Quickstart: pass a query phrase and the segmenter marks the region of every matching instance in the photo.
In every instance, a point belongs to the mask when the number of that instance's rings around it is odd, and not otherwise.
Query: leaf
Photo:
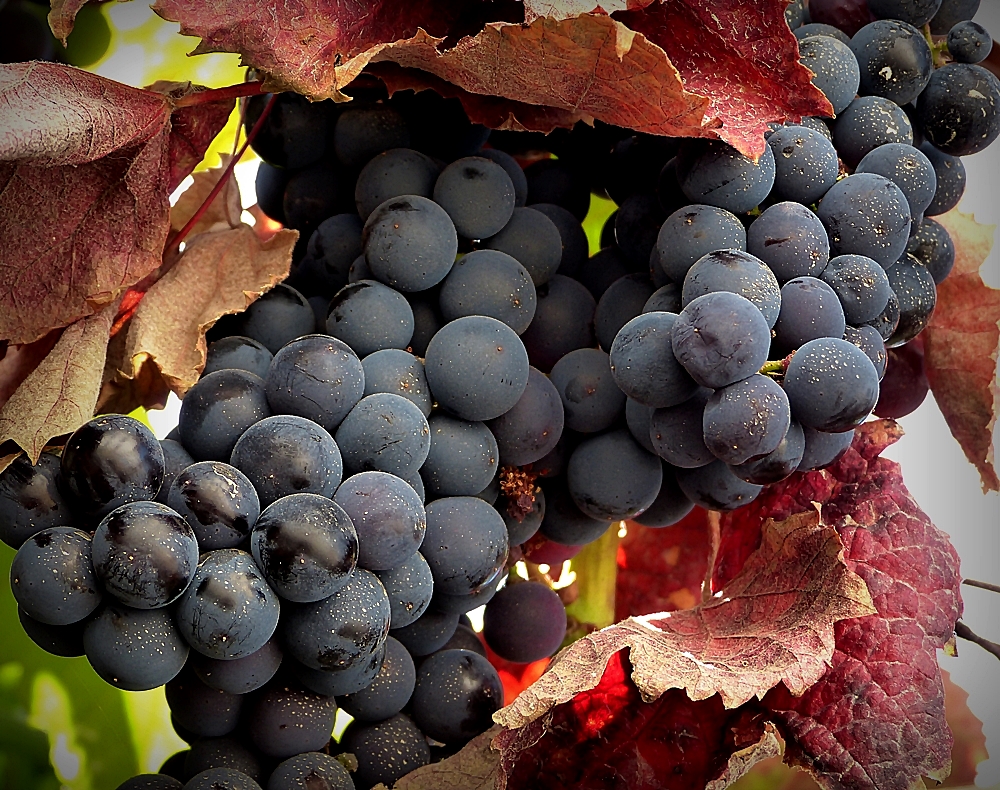
[[[150,365],[174,393],[183,394],[197,381],[206,359],[205,333],[222,315],[244,311],[252,301],[287,277],[298,231],[284,230],[262,243],[248,225],[240,225],[231,229],[202,234],[193,238],[175,265],[150,288],[135,311],[125,336],[121,374],[132,380],[144,375],[143,369]]]
[[[54,437],[71,432],[92,417],[97,401],[111,326],[117,311],[117,303],[112,303],[96,314],[76,322],[66,329],[48,354],[24,381],[0,410],[0,444],[11,439],[24,450],[34,464],[48,441]]]
[[[54,36],[66,46],[68,38],[73,29],[76,16],[88,0],[51,0],[51,9],[48,16],[48,22]]]
[[[951,773],[943,785],[947,787],[961,787],[974,785],[977,774],[977,766],[988,758],[983,724],[972,712],[968,706],[969,693],[955,683],[946,671],[941,672],[944,681],[946,716],[955,741],[951,756],[952,764]]]
[[[444,761],[425,766],[410,773],[394,784],[394,790],[494,790],[496,785],[499,756],[489,745],[499,731],[499,727],[495,726],[470,741],[459,753]]]
[[[629,10],[618,0],[601,9],[578,2],[473,4],[416,2],[404,5],[372,2],[362,18],[334,0],[312,3],[295,0],[267,9],[232,0],[209,4],[186,0],[157,0],[153,9],[164,18],[181,23],[181,32],[202,38],[195,52],[238,51],[245,63],[266,72],[268,89],[291,89],[315,98],[347,99],[342,90],[370,64],[396,63],[403,71],[388,70],[392,89],[428,87],[437,78],[455,86],[472,119],[501,128],[542,130],[597,119],[651,134],[723,138],[754,157],[763,152],[765,123],[808,115],[832,115],[830,104],[810,82],[810,72],[797,62],[797,45],[784,20],[783,0],[663,0]],[[676,51],[679,67],[668,58],[667,46]]]
[[[62,333],[58,330],[54,330],[41,339],[30,344],[8,346],[0,360],[0,407],[2,407],[21,383],[51,350]]]
[[[168,225],[172,141],[171,98],[155,92],[135,89],[70,67],[49,63],[0,65],[0,106],[5,117],[17,120],[0,128],[0,218],[8,231],[0,256],[0,339],[17,345],[34,342],[51,331],[93,314],[159,268]],[[187,112],[214,118],[219,109],[209,102]],[[207,135],[209,125],[201,124],[199,141]],[[174,164],[178,174],[188,164]]]
[[[938,286],[938,303],[930,324],[923,333],[926,373],[932,392],[953,435],[962,447],[968,459],[979,471],[984,491],[1000,490],[994,455],[993,430],[996,423],[998,391],[996,381],[996,369],[1000,339],[1000,291],[985,285],[979,272],[992,247],[995,226],[978,224],[972,215],[952,211],[937,218],[950,234],[956,246],[955,266],[948,278]]]
[[[201,207],[226,170],[232,156],[222,154],[220,166],[193,174],[193,184],[182,193],[170,211],[171,230],[175,232],[180,231]],[[189,237],[208,231],[236,228],[241,224],[242,206],[239,187],[234,176],[230,170],[221,192],[216,196],[205,212],[189,232]]]

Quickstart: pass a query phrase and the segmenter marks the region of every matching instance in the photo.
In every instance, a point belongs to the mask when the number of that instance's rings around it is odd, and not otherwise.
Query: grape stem
[[[965,623],[958,621],[955,627],[955,635],[958,637],[974,643],[978,645],[1000,660],[1000,644],[995,643],[980,636],[973,632]]]
[[[759,373],[763,375],[769,375],[775,377],[783,377],[794,354],[794,352],[781,360],[768,361],[760,368]]]
[[[932,53],[932,59],[934,68],[938,68],[945,65],[949,62],[946,37],[936,42],[930,28],[930,24],[928,23],[923,26],[923,33]]]
[[[964,579],[962,583],[969,586],[978,588],[1000,594],[1000,585],[996,585],[991,583],[970,579]]]

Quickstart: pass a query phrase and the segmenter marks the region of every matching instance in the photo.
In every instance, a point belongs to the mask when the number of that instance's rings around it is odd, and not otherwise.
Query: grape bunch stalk
[[[183,399],[177,428],[162,440],[128,415],[98,415],[33,465],[22,456],[0,474],[0,539],[17,550],[10,581],[24,631],[43,649],[60,656],[85,656],[101,679],[125,691],[165,687],[174,727],[190,747],[168,759],[159,774],[133,777],[120,788],[258,790],[371,788],[449,756],[489,727],[505,700],[500,676],[486,655],[525,664],[554,656],[567,638],[567,611],[549,576],[514,572],[520,560],[557,567],[626,519],[652,529],[675,525],[696,507],[727,512],[751,503],[767,485],[835,463],[869,415],[904,416],[926,395],[919,341],[955,259],[954,244],[935,217],[955,207],[965,190],[962,156],[982,151],[1000,135],[1000,81],[980,64],[993,44],[968,3],[942,0],[798,0],[787,8],[802,56],[836,115],[773,126],[757,162],[719,141],[665,139],[599,123],[551,133],[495,132],[471,122],[455,99],[361,83],[349,103],[312,102],[294,93],[254,96],[242,108],[252,147],[262,160],[255,180],[260,209],[272,220],[301,233],[289,277],[240,312],[211,326],[205,371]],[[582,224],[594,193],[617,203],[592,256]],[[339,739],[330,739],[337,715],[351,719]],[[479,633],[467,614],[484,606]]]

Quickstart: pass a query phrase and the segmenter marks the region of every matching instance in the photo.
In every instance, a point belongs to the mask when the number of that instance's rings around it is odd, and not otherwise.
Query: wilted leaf
[[[496,786],[499,754],[489,746],[500,729],[497,725],[471,741],[457,754],[441,762],[425,766],[414,771],[404,777],[393,786],[393,790],[493,790]]]
[[[938,302],[931,323],[923,333],[926,373],[931,389],[953,435],[962,447],[968,459],[979,471],[984,490],[1000,490],[1000,483],[995,466],[993,433],[997,412],[996,368],[1000,341],[1000,291],[984,284],[979,272],[992,247],[995,226],[977,224],[972,215],[952,211],[937,218],[948,231],[955,243],[956,257],[954,269],[946,280],[938,286]]]
[[[61,331],[54,330],[39,340],[29,344],[8,346],[0,360],[0,408],[4,405],[17,388],[51,350],[59,338]]]
[[[208,231],[236,228],[241,224],[242,206],[239,187],[234,176],[230,170],[221,190],[188,233],[189,238],[198,234]],[[226,171],[227,166],[233,157],[222,154],[220,166],[193,174],[193,184],[182,193],[170,211],[171,230],[176,232],[182,229],[201,207]]]
[[[6,122],[0,125],[0,220],[7,231],[0,254],[0,338],[15,344],[31,343],[49,332],[96,312],[158,268],[168,228],[168,201],[171,161],[171,99],[158,93],[135,89],[77,69],[50,63],[0,65],[0,111]],[[188,110],[211,116],[215,109],[210,102]]]
[[[32,463],[36,463],[45,445],[51,438],[71,432],[92,417],[101,385],[101,379],[111,326],[117,309],[117,303],[112,303],[95,315],[79,320],[66,329],[48,354],[23,382],[0,410],[0,444],[11,439],[27,453]]]
[[[65,45],[69,36],[73,29],[76,16],[88,0],[51,0],[51,9],[48,16],[48,22],[54,36]]]
[[[204,366],[206,355],[205,332],[223,315],[243,311],[256,298],[287,277],[298,231],[282,230],[266,242],[261,242],[249,226],[241,225],[232,229],[203,234],[193,238],[177,262],[146,294],[133,315],[126,334],[121,372],[131,380],[143,375],[142,368],[152,365],[173,392],[182,394],[196,382]]]
[[[952,751],[952,771],[943,785],[947,787],[962,787],[974,785],[977,774],[977,766],[988,758],[983,724],[972,712],[968,706],[969,693],[952,681],[948,672],[942,671],[945,691],[945,704],[947,721],[954,737],[954,745]]]

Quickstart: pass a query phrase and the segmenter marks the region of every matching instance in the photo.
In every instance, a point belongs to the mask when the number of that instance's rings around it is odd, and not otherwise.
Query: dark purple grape
[[[67,658],[83,656],[85,652],[83,644],[83,632],[87,621],[83,620],[67,625],[50,625],[39,621],[31,617],[22,609],[18,606],[18,620],[25,633],[34,644],[49,654]]]
[[[855,435],[853,431],[838,433],[821,432],[807,427],[803,427],[805,445],[802,459],[797,467],[797,471],[810,471],[825,468],[840,458],[850,447]]]
[[[618,247],[630,262],[632,268],[644,268],[649,260],[651,252],[656,245],[660,228],[666,216],[656,195],[651,192],[632,194],[621,203],[615,218],[615,238]]]
[[[576,280],[586,288],[596,300],[600,299],[605,292],[614,282],[631,273],[645,271],[648,267],[648,263],[641,266],[633,266],[615,244],[604,247],[585,261],[581,266],[576,276]]]
[[[46,528],[74,526],[76,520],[71,503],[64,496],[59,484],[61,475],[59,456],[43,452],[39,457],[38,463],[33,466],[25,455],[19,455],[0,475],[0,540],[15,549],[33,535]]]
[[[913,344],[906,344],[888,350],[885,375],[880,386],[879,400],[875,407],[875,413],[880,417],[890,419],[899,419],[915,411],[927,397],[929,385],[926,375],[923,350]]]
[[[936,188],[934,198],[925,211],[925,216],[936,216],[947,212],[957,205],[964,193],[966,187],[967,177],[965,167],[960,157],[943,153],[930,143],[925,141],[919,147],[920,151],[924,153],[934,168],[936,176]]]
[[[236,335],[222,338],[211,343],[208,348],[205,367],[201,375],[207,375],[221,369],[240,369],[254,374],[262,378],[266,377],[269,366],[273,357],[272,353],[258,341],[250,338]]]
[[[51,527],[38,532],[22,544],[11,562],[10,573],[11,590],[20,610],[35,620],[50,626],[64,626],[84,620],[100,605],[103,597],[98,575],[92,563],[92,542],[89,534],[69,527]]]
[[[189,663],[201,681],[211,688],[234,694],[245,694],[262,687],[275,675],[282,663],[283,654],[277,640],[272,638],[262,648],[243,658],[224,660],[213,659],[196,652],[191,654]]]
[[[385,720],[398,713],[406,706],[412,694],[416,679],[416,672],[413,660],[404,646],[391,636],[386,639],[386,654],[379,672],[371,683],[363,689],[352,694],[342,696],[338,701],[341,708],[359,722],[376,722]]]
[[[993,43],[992,38],[986,28],[975,22],[969,20],[958,23],[949,31],[947,42],[948,50],[956,62],[973,64],[983,62],[991,52]]]
[[[521,265],[536,286],[546,282],[558,271],[562,259],[563,243],[558,227],[547,215],[533,207],[514,208],[509,220],[499,232],[482,242],[482,247],[508,254]]]
[[[978,65],[962,63],[950,63],[934,71],[927,86],[917,101],[917,120],[927,140],[943,152],[955,156],[964,156],[982,151],[1000,136],[1000,80],[988,70]]]
[[[527,180],[521,167],[515,158],[505,151],[495,148],[483,148],[476,153],[477,156],[488,159],[501,166],[511,179],[515,195],[515,207],[521,207],[525,205],[527,197]]]
[[[431,158],[417,151],[406,148],[394,148],[376,155],[367,162],[359,174],[355,190],[355,201],[360,217],[364,220],[381,204],[388,200],[402,196],[420,196],[430,199],[440,168]]]
[[[627,398],[625,411],[626,423],[629,431],[639,444],[650,452],[655,452],[650,435],[650,422],[655,408],[646,406],[631,398]]]
[[[654,410],[649,423],[650,440],[655,453],[675,467],[686,468],[697,468],[711,463],[716,458],[707,447],[704,440],[703,419],[705,406],[712,393],[710,389],[702,388],[690,399],[676,406]]]
[[[211,769],[226,768],[234,770],[246,775],[255,781],[261,782],[266,774],[259,755],[235,735],[227,737],[198,739],[193,742],[183,761],[184,776],[190,777]]]
[[[821,276],[822,281],[832,288],[841,303],[846,322],[856,325],[876,319],[886,307],[891,291],[885,270],[875,261],[863,255],[841,255],[831,260]]]
[[[727,511],[736,509],[753,501],[761,491],[761,486],[748,483],[738,478],[723,461],[717,460],[709,464],[693,469],[678,469],[676,473],[678,485],[686,496],[697,506],[710,510]]]
[[[348,473],[379,471],[401,476],[416,473],[427,458],[431,443],[428,421],[417,405],[403,396],[390,393],[376,393],[362,398],[348,414],[336,431],[336,442],[343,457],[344,467]]]
[[[832,127],[833,141],[839,155],[849,167],[854,168],[867,153],[883,144],[894,143],[914,144],[913,127],[904,110],[890,100],[879,96],[864,96],[854,100],[837,118]]]
[[[874,327],[886,343],[892,337],[899,323],[900,317],[900,303],[895,293],[890,290],[889,299],[885,308],[879,316],[864,325]]]
[[[774,327],[774,344],[779,353],[786,354],[798,348],[811,340],[822,337],[842,337],[846,326],[845,311],[837,292],[825,281],[812,277],[797,277],[787,282],[781,289],[781,309],[778,320]],[[879,269],[878,265],[871,261],[875,268]],[[888,288],[884,290],[887,298]]]
[[[677,523],[693,510],[694,505],[679,487],[676,478],[676,469],[665,462],[661,462],[663,477],[659,493],[651,506],[632,520],[637,523],[648,528],[660,528],[670,526]]]
[[[334,215],[323,220],[309,238],[306,257],[293,267],[288,283],[308,296],[321,295],[328,300],[348,282],[348,276],[351,265],[363,252],[362,237],[363,221],[353,212]]]
[[[315,163],[322,158],[326,150],[327,140],[336,117],[333,102],[311,102],[305,97],[293,92],[277,93],[269,114],[259,129],[250,148],[267,163],[277,168],[301,168]],[[251,97],[246,103],[244,122],[247,135],[258,121],[272,94]]]
[[[430,567],[418,550],[401,564],[391,569],[375,573],[386,590],[390,605],[390,627],[396,629],[408,626],[422,616],[430,604],[433,593],[433,577]]]
[[[260,786],[252,779],[239,771],[228,768],[217,768],[204,771],[192,777],[184,786],[184,790],[261,790]]]
[[[527,663],[551,656],[560,648],[566,633],[566,611],[557,593],[543,583],[529,581],[506,585],[486,606],[483,621],[483,635],[490,648],[502,658],[517,663]]]
[[[266,786],[266,790],[354,790],[354,785],[350,773],[336,758],[321,752],[307,752],[291,757],[278,765],[272,773]]]
[[[793,421],[778,447],[765,456],[745,462],[739,465],[729,467],[735,475],[746,482],[759,485],[769,485],[785,479],[797,470],[802,460],[805,448],[805,440],[802,427]]]
[[[248,733],[253,744],[259,751],[270,757],[287,758],[304,752],[320,750],[328,744],[333,726],[337,705],[333,698],[316,694],[287,681],[282,683],[273,682],[255,695],[248,717]]]
[[[897,262],[887,273],[889,283],[899,302],[899,322],[891,337],[886,342],[887,346],[894,347],[904,344],[920,334],[930,321],[937,303],[937,294],[935,282],[930,272],[912,256],[906,255]]]
[[[370,684],[380,669],[385,653],[384,642],[380,647],[359,665],[344,670],[318,670],[310,668],[292,659],[288,660],[290,670],[303,686],[317,694],[334,697],[356,692]]]
[[[663,223],[658,234],[656,246],[659,266],[669,279],[677,283],[682,283],[688,271],[694,263],[708,253],[724,249],[746,250],[747,233],[743,225],[735,215],[724,209],[713,206],[695,204],[686,206],[675,211]]]
[[[412,311],[404,296],[399,292],[375,280],[363,279],[346,285],[334,296],[330,304],[326,325],[326,333],[348,344],[360,358],[383,348],[406,348],[412,337],[414,326]]]
[[[442,170],[435,184],[433,194],[434,201],[443,207],[451,218],[459,235],[468,239],[486,239],[498,233],[509,221],[514,210],[515,196],[513,183],[503,167],[490,160],[480,157],[466,157],[453,162]]]
[[[557,273],[573,277],[589,256],[589,243],[580,222],[571,212],[559,205],[544,203],[535,203],[532,208],[545,214],[556,226],[560,234],[562,248],[560,262]]]
[[[573,546],[583,546],[600,538],[607,531],[612,519],[602,518],[595,518],[582,512],[573,500],[565,480],[557,478],[545,482],[543,490],[545,494],[545,508],[539,530],[546,538],[562,545]]]
[[[566,209],[582,222],[588,213],[590,205],[590,191],[584,174],[562,160],[545,159],[534,162],[524,170],[528,185],[527,205],[531,206],[536,203],[556,204]]]
[[[243,700],[242,696],[211,688],[203,683],[193,671],[187,668],[165,685],[166,699],[174,721],[188,731],[201,738],[221,737],[233,731],[238,723]]]
[[[831,104],[836,115],[843,111],[854,100],[863,77],[856,54],[850,45],[830,36],[816,36],[799,39],[800,62],[814,73],[812,84],[821,90]],[[775,149],[776,161],[779,159]]]
[[[400,713],[387,720],[371,724],[352,724],[345,732],[341,742],[344,749],[355,755],[358,761],[358,769],[355,778],[361,787],[371,787],[380,783],[388,787],[409,773],[429,763],[431,759],[430,750],[424,734],[407,715]]]
[[[772,378],[756,373],[747,379],[717,390],[708,398],[703,415],[704,443],[716,457],[730,465],[737,465],[768,454],[776,450],[786,434],[790,423],[790,405],[784,391]]]
[[[440,412],[432,415],[429,421],[431,444],[429,453],[421,471],[421,476],[430,497],[453,496],[475,496],[489,486],[499,467],[499,453],[496,440],[485,423],[468,421],[454,418]]]
[[[612,283],[602,295],[595,311],[595,331],[601,348],[609,352],[613,342],[620,329],[631,320],[642,313],[644,306],[652,295],[653,287],[647,273],[637,273],[627,275]]]
[[[769,207],[751,224],[747,233],[747,251],[762,260],[772,271],[780,285],[800,276],[818,277],[824,270],[830,258],[830,246],[826,230],[817,216],[805,206],[795,202],[781,202]],[[835,175],[830,184],[836,181]]]
[[[247,538],[260,512],[258,495],[251,482],[242,472],[229,464],[213,461],[207,461],[190,465],[176,476],[167,495],[167,505],[183,517],[192,528],[197,539],[199,552],[221,548],[234,548]]]
[[[442,648],[453,635],[458,625],[458,614],[440,612],[432,608],[428,610],[416,620],[410,624],[392,631],[393,637],[403,644],[414,657],[426,656],[436,652]]]
[[[737,250],[718,250],[704,256],[695,263],[684,278],[682,289],[682,303],[685,307],[698,298],[710,293],[727,292],[742,296],[754,304],[760,311],[770,327],[774,327],[780,308],[780,287],[774,274],[763,261],[748,253]]]
[[[374,207],[364,226],[364,259],[371,272],[371,277],[402,292],[416,292],[430,288],[442,281],[452,268],[458,249],[458,240],[455,227],[447,212],[435,202],[417,194],[407,194],[388,199]]]
[[[784,388],[791,405],[792,417],[805,427],[834,432],[846,431],[861,423],[870,413],[878,400],[879,390],[878,374],[868,356],[855,345],[840,338],[820,338],[805,344],[795,353],[788,365],[784,380]]]
[[[186,758],[190,753],[191,749],[185,749],[174,754],[166,759],[159,769],[159,773],[165,775],[178,779],[178,781],[183,782],[189,774],[184,771],[184,763]]]
[[[610,521],[631,518],[647,509],[655,499],[662,481],[662,473],[659,459],[636,443],[627,430],[618,429],[585,440],[572,452],[567,467],[567,483],[571,497],[583,513],[595,519]]]
[[[377,154],[391,149],[409,147],[410,135],[407,123],[401,114],[391,106],[358,102],[356,107],[353,103],[339,115],[332,136],[332,144],[338,160],[346,167],[353,169],[359,168]]]
[[[279,283],[276,287],[253,302],[239,318],[239,335],[248,337],[261,343],[271,354],[275,354],[281,347],[298,337],[309,334],[314,330],[315,320],[313,311],[303,295],[290,286]]]
[[[953,268],[955,260],[955,246],[947,230],[934,219],[927,217],[920,224],[910,238],[907,247],[907,253],[924,265],[938,285],[945,280]]]
[[[691,202],[713,205],[738,214],[750,211],[763,201],[771,190],[775,177],[775,159],[770,147],[765,147],[762,156],[755,162],[724,142],[688,139],[683,141],[677,156],[677,168],[678,180],[685,194]]]
[[[610,348],[611,373],[618,387],[628,396],[649,407],[664,407],[676,405],[691,397],[698,386],[677,360],[672,349],[672,334],[677,315],[665,312],[649,312],[635,317],[622,327]]]
[[[872,173],[859,173],[841,180],[829,190],[818,207],[818,215],[827,229],[830,239],[831,255],[860,254],[873,259],[885,268],[889,267],[904,254],[911,228],[910,209],[906,196],[896,184],[883,176]]]
[[[465,595],[475,592],[494,578],[506,561],[508,550],[507,530],[502,519],[495,509],[482,500],[475,497],[462,496],[438,499],[427,506],[427,530],[421,551],[431,568],[434,579],[435,591],[451,595]]]
[[[454,634],[444,646],[441,650],[458,649],[467,650],[486,657],[486,651],[479,637],[473,629],[462,622],[460,622]]]
[[[887,350],[884,342],[876,329],[870,326],[863,326],[858,328],[847,326],[845,330],[844,339],[852,343],[866,353],[875,367],[881,381],[886,369],[887,359]]]
[[[539,460],[554,448],[562,434],[565,423],[564,411],[559,392],[549,378],[531,366],[526,387],[515,405],[504,414],[486,423],[496,440],[499,456],[499,463],[503,465],[522,466]]]
[[[503,706],[503,687],[496,671],[486,659],[471,651],[451,650],[437,653],[424,661],[420,667],[411,703],[413,717],[422,732],[434,739],[446,743],[467,741],[492,726],[492,715]]]
[[[560,395],[565,415],[565,426],[571,430],[588,433],[601,431],[611,426],[622,412],[625,405],[625,393],[618,387],[612,374],[609,355],[599,349],[587,349],[572,350],[552,367],[550,378]]]
[[[271,415],[263,381],[256,375],[241,370],[225,369],[202,377],[187,393],[181,405],[178,425],[181,443],[196,461],[213,460],[228,463],[237,439],[253,424]]]
[[[642,313],[659,312],[679,313],[682,308],[681,293],[681,288],[676,283],[670,282],[657,289],[650,297],[643,306]]]
[[[592,346],[595,342],[594,323],[596,301],[586,287],[576,280],[558,273],[548,282],[536,289],[537,304],[534,318],[522,337],[531,365],[547,373],[557,361],[571,351]]]
[[[536,309],[536,291],[528,270],[507,252],[494,249],[482,249],[471,252],[457,261],[444,281],[439,296],[441,312],[445,320],[449,321],[466,316],[479,315],[489,316],[503,322],[518,334],[523,333],[530,324]]]
[[[917,28],[927,22],[911,23],[892,13],[893,19],[886,19],[877,9],[874,15],[884,17],[866,25],[853,36],[849,46],[860,68],[860,87],[856,90],[862,95],[877,95],[890,100],[901,106],[916,100],[927,85],[933,69],[933,57],[928,42]],[[869,6],[878,6],[899,0],[869,0]],[[911,5],[919,0],[907,0]],[[844,107],[835,108],[838,112]]]

